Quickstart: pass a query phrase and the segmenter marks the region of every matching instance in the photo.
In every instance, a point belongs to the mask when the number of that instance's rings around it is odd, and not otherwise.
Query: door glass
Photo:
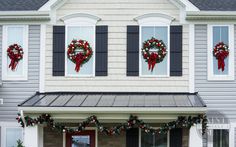
[[[81,136],[76,135],[72,136],[72,147],[90,147],[90,136],[89,135],[87,136]]]

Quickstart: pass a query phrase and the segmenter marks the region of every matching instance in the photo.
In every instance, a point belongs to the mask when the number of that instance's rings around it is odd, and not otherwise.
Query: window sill
[[[93,75],[66,75],[63,77],[68,78],[95,78],[95,76]]]
[[[4,77],[3,76],[2,81],[26,81],[29,79],[26,77]]]
[[[208,75],[208,76],[207,80],[210,81],[234,81],[235,79],[233,75],[232,76],[226,75],[219,75],[215,76],[217,75],[213,76]]]
[[[165,75],[139,75],[139,78],[169,78],[171,76]]]

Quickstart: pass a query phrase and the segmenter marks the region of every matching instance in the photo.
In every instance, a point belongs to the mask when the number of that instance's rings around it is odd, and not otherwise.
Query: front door
[[[74,133],[67,133],[66,136],[66,147],[95,147],[95,130],[85,130],[85,131]]]

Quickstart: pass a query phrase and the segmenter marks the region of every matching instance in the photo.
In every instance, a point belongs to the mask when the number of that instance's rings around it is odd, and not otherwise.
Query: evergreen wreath
[[[23,49],[20,45],[16,44],[13,44],[9,46],[7,50],[7,54],[11,61],[10,62],[9,67],[11,70],[15,70],[16,67],[19,61],[23,59]]]
[[[145,60],[148,64],[148,69],[152,71],[153,71],[154,68],[156,63],[159,63],[163,61],[167,53],[167,51],[166,46],[162,40],[159,40],[153,37],[152,38],[147,40],[143,42],[142,51],[142,55]]]
[[[89,61],[92,56],[93,52],[91,47],[89,43],[88,42],[88,41],[83,40],[79,40],[73,39],[75,40],[72,40],[70,44],[68,46],[67,53],[68,59],[69,59],[74,63],[76,64],[75,71],[78,72],[79,72],[81,66],[87,62]]]
[[[218,70],[222,69],[220,70],[224,71],[225,67],[225,61],[224,63],[225,58],[227,58],[229,54],[229,49],[228,45],[227,45],[222,42],[221,42],[217,44],[216,45],[213,50],[213,55],[218,61]]]

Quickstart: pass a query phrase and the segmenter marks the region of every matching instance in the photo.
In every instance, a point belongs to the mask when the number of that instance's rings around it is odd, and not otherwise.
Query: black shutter
[[[139,26],[127,26],[127,76],[139,76]]]
[[[170,147],[182,147],[182,129],[180,128],[176,129],[174,129],[170,130]]]
[[[53,26],[53,76],[64,76],[65,72],[65,26]]]
[[[94,75],[99,76],[107,76],[108,59],[107,55],[108,57],[108,26],[97,26],[96,29],[96,74]]]
[[[170,29],[170,76],[182,76],[182,26],[171,26]]]
[[[131,128],[133,129],[128,129],[126,132],[126,147],[138,147],[139,145],[139,129],[137,128]]]

